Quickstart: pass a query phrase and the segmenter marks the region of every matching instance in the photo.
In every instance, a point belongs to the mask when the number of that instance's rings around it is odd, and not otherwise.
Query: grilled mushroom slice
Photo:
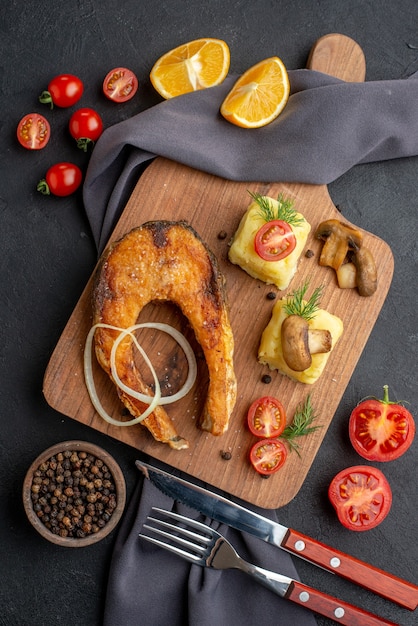
[[[361,231],[341,222],[341,221],[334,219],[323,221],[316,230],[315,237],[324,241],[319,261],[320,266],[328,266],[337,271],[343,263],[349,250],[356,250],[360,248],[362,244],[363,238]]]
[[[281,337],[283,357],[289,367],[295,371],[304,371],[312,365],[312,354],[326,353],[331,351],[332,343],[332,338],[331,333],[327,330],[310,328],[307,320],[298,315],[289,315],[284,321],[281,328]]]
[[[352,253],[352,261],[356,268],[356,282],[358,291],[361,296],[370,296],[377,290],[377,273],[374,258],[371,252],[363,246]]]

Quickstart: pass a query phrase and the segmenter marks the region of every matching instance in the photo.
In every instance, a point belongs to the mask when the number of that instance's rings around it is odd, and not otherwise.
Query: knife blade
[[[286,527],[207,489],[178,477],[137,459],[136,466],[160,491],[172,498],[200,512],[209,517],[239,530],[253,535],[264,541],[276,546],[361,586],[409,610],[415,610],[418,604],[418,586],[326,545],[292,529]]]

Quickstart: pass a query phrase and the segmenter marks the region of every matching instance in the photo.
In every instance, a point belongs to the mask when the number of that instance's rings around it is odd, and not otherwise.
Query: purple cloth
[[[418,155],[418,72],[408,79],[348,83],[319,72],[301,69],[289,72],[291,94],[285,109],[274,122],[260,129],[241,129],[224,120],[219,113],[219,107],[237,77],[229,76],[222,85],[165,101],[105,130],[92,153],[84,185],[84,204],[98,250],[102,250],[145,164],[156,156],[162,156],[223,178],[240,181],[280,181],[316,184],[329,184],[357,164]]]
[[[212,626],[224,623],[233,626],[252,626],[260,622],[265,626],[315,626],[316,621],[312,613],[302,607],[281,598],[252,580],[249,576],[237,570],[227,570],[219,571],[191,564],[179,557],[153,545],[138,537],[145,519],[153,506],[175,511],[213,526],[229,540],[241,556],[258,565],[294,578],[298,578],[290,555],[282,550],[244,533],[239,532],[201,516],[193,510],[176,503],[156,489],[149,481],[140,479],[119,531],[112,560],[106,598],[104,626]],[[255,509],[263,514],[275,518],[275,512]]]

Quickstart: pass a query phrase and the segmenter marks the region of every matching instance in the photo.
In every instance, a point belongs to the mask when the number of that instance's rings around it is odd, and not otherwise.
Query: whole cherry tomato
[[[270,475],[278,471],[286,461],[287,455],[287,450],[284,444],[280,441],[276,439],[263,439],[255,443],[250,450],[250,461],[255,470],[259,473],[266,476]]]
[[[103,123],[101,117],[94,109],[88,108],[81,108],[73,113],[69,122],[69,130],[71,135],[77,142],[78,147],[86,151],[89,145],[93,143],[99,138],[103,131]]]
[[[51,110],[54,105],[63,108],[70,107],[80,100],[84,90],[83,82],[76,76],[69,74],[62,74],[53,78],[48,85],[48,90],[43,92],[39,97],[39,101],[44,104],[50,104]]]
[[[269,396],[264,396],[254,401],[250,407],[247,416],[247,420],[250,431],[257,437],[268,438],[279,437],[286,425],[286,413],[284,408],[280,401],[273,397]]]
[[[411,445],[415,435],[415,422],[410,412],[401,405],[389,401],[388,386],[384,385],[384,398],[380,400],[373,398],[364,400],[352,411],[349,422],[349,435],[351,443],[358,454],[369,461],[387,462],[399,458]]]
[[[255,251],[263,260],[270,261],[278,261],[288,256],[293,251],[296,246],[296,237],[289,223],[283,220],[273,220],[265,223],[257,232],[255,238]]]
[[[138,87],[138,82],[137,78],[133,72],[126,68],[119,67],[112,70],[105,77],[103,84],[103,92],[106,97],[114,102],[121,103],[125,102],[133,98],[137,91]]]
[[[17,127],[17,138],[20,144],[27,149],[32,150],[36,150],[43,149],[49,141],[51,132],[49,123],[44,116],[36,113],[29,113],[21,119]]]
[[[44,179],[39,182],[37,188],[38,191],[46,195],[53,194],[53,195],[62,197],[70,195],[78,189],[82,181],[82,173],[79,167],[73,163],[65,162],[60,162],[49,168]]]
[[[392,494],[390,486],[382,472],[378,469],[370,466],[353,466],[343,470],[334,477],[329,486],[328,493],[329,498],[336,511],[339,520],[345,528],[355,531],[366,531],[375,527],[383,521],[389,512],[392,502]]]

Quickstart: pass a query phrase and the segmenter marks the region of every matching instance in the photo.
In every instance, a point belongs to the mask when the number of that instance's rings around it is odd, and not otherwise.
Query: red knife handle
[[[301,557],[310,562],[320,566],[377,594],[410,610],[415,610],[418,604],[418,586],[396,577],[373,566],[321,543],[293,530],[289,529],[281,545],[285,549],[292,553]]]
[[[285,597],[290,600],[319,614],[327,617],[338,623],[348,626],[370,626],[387,625],[396,626],[396,624],[379,617],[360,608],[339,600],[303,584],[297,581],[293,581],[290,585]]]

